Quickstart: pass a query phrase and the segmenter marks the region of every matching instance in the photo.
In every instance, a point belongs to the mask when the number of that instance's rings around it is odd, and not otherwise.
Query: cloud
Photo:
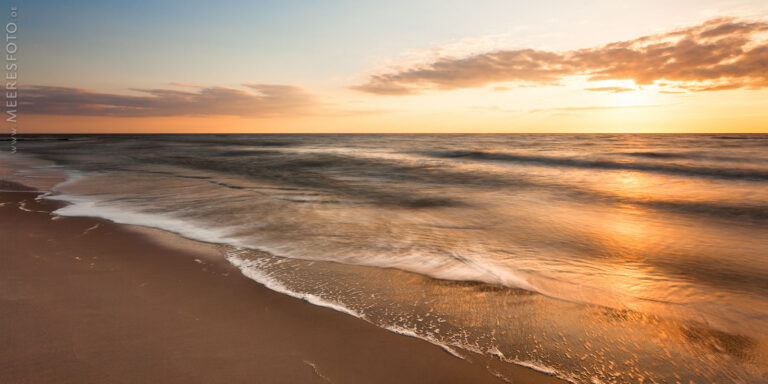
[[[598,110],[605,110],[628,109],[635,109],[654,108],[664,106],[664,104],[653,104],[651,105],[638,105],[616,106],[586,106],[564,107],[560,107],[539,109],[535,109],[529,110],[530,113],[545,112],[578,112]]]
[[[196,88],[201,89],[206,88],[205,86],[197,84],[192,83],[180,82],[170,82],[169,85],[178,87],[191,88]]]
[[[586,88],[585,90],[589,91],[600,92],[604,92],[617,93],[633,91],[635,90],[634,88],[620,87],[597,87],[595,88]]]
[[[258,84],[243,84],[245,89],[222,87],[196,87],[190,84],[174,83],[174,85],[198,89],[190,90],[150,89],[134,89],[139,95],[112,94],[77,88],[44,86],[33,86],[22,89],[23,102],[21,108],[22,112],[28,114],[133,117],[168,116],[205,116],[222,115],[256,117],[263,117],[312,113],[323,106],[316,98],[299,87],[284,85]]]
[[[768,87],[768,23],[761,21],[750,21],[731,18],[721,18],[708,21],[696,26],[591,48],[559,52],[530,49],[502,50],[477,54],[459,58],[443,56],[429,63],[416,65],[370,76],[365,83],[351,88],[364,92],[382,95],[409,95],[431,90],[446,90],[480,87],[499,82],[531,83],[541,85],[557,85],[568,76],[586,76],[590,81],[609,80],[631,80],[640,85],[647,85],[662,81],[673,87],[694,92],[744,88],[756,89]]]

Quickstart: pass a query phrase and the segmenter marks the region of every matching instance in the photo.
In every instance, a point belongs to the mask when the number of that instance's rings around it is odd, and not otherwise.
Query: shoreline
[[[0,340],[6,347],[0,357],[0,382],[176,382],[361,383],[503,383],[491,372],[486,359],[471,355],[464,360],[454,357],[438,346],[416,338],[400,335],[354,317],[276,292],[249,279],[223,258],[216,246],[182,238],[167,232],[118,224],[98,218],[52,216],[50,212],[66,204],[58,201],[33,199],[41,193],[14,183],[2,182],[3,191],[16,188],[14,192],[0,192],[0,241],[3,245],[0,294],[5,309],[0,324]],[[517,383],[561,383],[560,379],[520,366],[503,366],[504,376]]]

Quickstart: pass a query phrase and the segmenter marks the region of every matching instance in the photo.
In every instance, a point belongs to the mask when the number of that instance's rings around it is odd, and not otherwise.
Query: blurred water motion
[[[499,362],[523,364],[578,382],[760,382],[768,380],[768,142],[767,135],[157,135],[153,136],[83,136],[68,140],[19,142],[21,153],[45,160],[76,177],[56,187],[56,197],[73,203],[60,214],[103,216],[115,221],[159,227],[196,239],[221,243],[229,247],[230,260],[254,279],[280,291],[349,312],[389,329],[429,339],[462,356],[480,354],[503,376]]]

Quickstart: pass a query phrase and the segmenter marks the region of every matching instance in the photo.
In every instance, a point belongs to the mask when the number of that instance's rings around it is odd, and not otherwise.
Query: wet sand
[[[482,359],[458,359],[437,346],[378,328],[359,319],[274,292],[242,276],[239,270],[227,263],[215,245],[204,245],[167,234],[157,238],[158,233],[91,218],[54,217],[49,213],[61,203],[35,200],[36,192],[0,192],[0,346],[0,383],[133,383],[137,382],[196,383],[498,383],[503,382],[490,373]],[[562,381],[526,368],[504,366],[505,376],[517,383],[554,383]],[[2,183],[0,190],[24,189],[16,184]]]

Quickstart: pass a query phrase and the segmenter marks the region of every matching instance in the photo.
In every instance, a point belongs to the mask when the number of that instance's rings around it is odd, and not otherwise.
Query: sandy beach
[[[22,192],[26,187],[4,182],[0,199],[0,242],[1,246],[0,295],[2,314],[0,321],[0,383],[117,383],[148,382],[179,383],[501,383],[479,359],[460,359],[425,341],[392,333],[356,318],[271,291],[250,280],[223,259],[216,246],[204,245],[168,234],[158,237],[158,233],[91,218],[57,217],[49,213],[63,203],[35,200],[36,192]],[[521,367],[503,373],[518,383],[555,383],[555,378]]]

